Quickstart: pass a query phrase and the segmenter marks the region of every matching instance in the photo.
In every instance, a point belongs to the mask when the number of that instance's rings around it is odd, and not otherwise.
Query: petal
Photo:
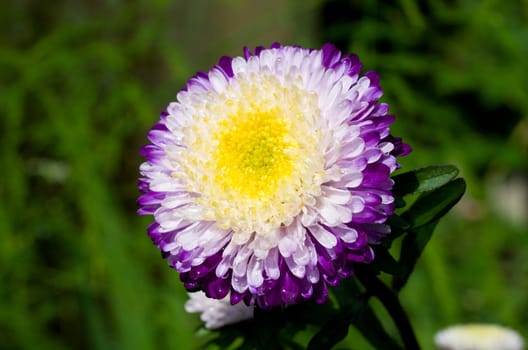
[[[346,204],[349,200],[351,196],[350,192],[348,190],[340,189],[334,187],[322,185],[321,188],[323,192],[324,197],[333,203],[338,204]]]
[[[291,256],[284,259],[289,269],[293,275],[299,278],[304,278],[305,274],[305,266],[297,264]]]
[[[248,283],[246,275],[241,276],[237,276],[233,275],[232,278],[231,283],[234,290],[240,293],[241,293],[245,292],[248,288]]]
[[[295,263],[301,265],[307,265],[310,261],[310,252],[308,248],[304,244],[300,244],[297,249],[293,252],[292,256]]]
[[[321,197],[318,204],[316,208],[320,215],[321,220],[325,225],[330,226],[335,226],[342,223],[350,222],[352,215],[352,211],[346,206],[337,205],[333,203],[325,197]]]
[[[248,275],[247,274],[247,267],[249,259],[252,255],[252,251],[245,246],[243,246],[236,255],[234,259],[232,268],[233,270],[233,275],[239,277]]]
[[[263,278],[263,261],[255,256],[254,254],[249,261],[248,267],[248,271],[247,276],[248,284],[253,287],[258,287],[262,285],[264,279]]]
[[[273,249],[271,250],[270,250],[267,257],[265,258],[264,263],[264,270],[269,278],[275,280],[279,278],[280,276],[280,271],[278,262],[279,260],[279,254],[278,249]]]
[[[313,225],[308,228],[308,229],[312,236],[316,239],[319,244],[326,248],[332,248],[336,246],[337,242],[336,236],[329,232],[319,225]]]
[[[298,283],[289,273],[285,273],[282,283],[281,290],[280,289],[282,301],[287,304],[295,302],[298,296],[299,291],[299,287]]]

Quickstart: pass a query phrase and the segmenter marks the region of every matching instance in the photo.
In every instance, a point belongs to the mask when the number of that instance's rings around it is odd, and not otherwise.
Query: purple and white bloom
[[[434,339],[436,345],[439,350],[524,350],[524,342],[521,336],[513,330],[499,325],[491,324],[465,324],[451,326],[442,330],[436,334]]]
[[[185,304],[185,310],[190,313],[200,313],[200,319],[205,323],[205,327],[209,329],[217,329],[226,325],[228,325],[253,318],[254,310],[254,306],[248,306],[243,303],[232,305],[227,297],[220,300],[208,298],[203,292],[199,291],[194,293],[188,293],[190,298]]]
[[[389,127],[395,117],[388,114],[388,105],[378,101],[382,94],[375,71],[360,75],[361,64],[356,55],[344,55],[330,43],[317,50],[274,44],[269,48],[257,47],[253,53],[246,48],[242,57],[223,57],[208,73],[197,73],[177,95],[177,102],[171,102],[147,136],[151,143],[141,149],[147,160],[141,167],[139,214],[153,215],[154,223],[148,227],[148,234],[173,268],[180,272],[180,277],[187,289],[202,289],[208,297],[218,299],[229,297],[232,305],[240,302],[265,308],[301,302],[309,298],[321,303],[327,299],[328,285],[333,286],[354,273],[354,263],[370,263],[374,257],[370,244],[377,244],[391,230],[384,223],[394,210],[391,173],[399,167],[396,157],[407,154],[411,149],[399,139],[390,135]]]

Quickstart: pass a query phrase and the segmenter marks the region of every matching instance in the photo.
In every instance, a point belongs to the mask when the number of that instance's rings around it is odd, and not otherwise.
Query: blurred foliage
[[[418,330],[418,335],[424,347],[430,348],[432,335],[440,327],[455,323],[474,321],[503,323],[524,332],[528,327],[528,296],[523,292],[528,286],[528,141],[528,60],[528,1],[412,1],[357,1],[329,0],[322,5],[322,41],[332,41],[346,51],[357,53],[368,70],[376,70],[380,75],[385,97],[397,119],[392,130],[412,145],[415,152],[401,161],[406,168],[420,166],[436,162],[449,162],[457,165],[468,182],[468,193],[457,207],[457,215],[442,223],[425,252],[422,262],[404,290],[402,297]]]
[[[274,41],[316,47],[327,40],[359,55],[366,69],[379,71],[385,96],[397,118],[393,131],[412,145],[415,151],[402,161],[405,169],[441,162],[456,163],[467,182],[469,195],[457,207],[457,214],[441,224],[403,292],[403,301],[425,349],[432,349],[431,335],[441,327],[455,322],[482,321],[503,323],[528,334],[528,230],[526,214],[511,215],[524,207],[514,204],[509,211],[511,199],[526,189],[528,164],[528,1],[416,0],[249,1],[233,0],[133,0],[66,1],[6,0],[0,8],[0,163],[4,173],[0,188],[0,349],[110,349],[199,348],[204,341],[194,335],[200,323],[195,315],[188,316],[183,309],[186,296],[175,273],[166,267],[144,232],[150,219],[135,217],[139,152],[147,131],[160,112],[195,71],[208,69],[222,55],[239,55],[242,46],[267,45]],[[370,349],[353,329],[341,347]]]

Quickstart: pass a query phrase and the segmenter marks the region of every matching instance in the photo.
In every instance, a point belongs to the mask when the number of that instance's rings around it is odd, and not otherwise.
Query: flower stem
[[[406,350],[421,350],[411,324],[402,306],[396,293],[378,278],[369,272],[362,269],[356,269],[356,273],[357,277],[366,288],[369,294],[378,298],[387,310],[398,330],[402,341]]]

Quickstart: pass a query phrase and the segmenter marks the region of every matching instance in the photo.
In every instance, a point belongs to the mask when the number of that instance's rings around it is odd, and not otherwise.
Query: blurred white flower
[[[70,174],[70,168],[68,164],[60,160],[48,158],[30,158],[27,162],[26,166],[28,174],[40,177],[49,182],[50,183],[61,184],[66,181]]]
[[[524,349],[524,343],[522,337],[516,332],[510,329],[498,325],[488,324],[468,324],[464,325],[455,325],[442,330],[435,335],[435,343],[439,350],[520,350]]]
[[[514,225],[521,226],[528,224],[528,195],[528,174],[519,171],[515,171],[510,173],[499,173],[492,175],[488,183],[488,190],[490,197],[490,202],[499,215]]]
[[[243,302],[232,306],[228,297],[220,300],[207,297],[203,291],[192,293],[188,293],[190,298],[185,305],[185,310],[190,313],[201,313],[200,317],[205,323],[205,327],[209,329],[216,329],[227,325],[236,323],[245,320],[253,318],[253,307],[246,306]]]

